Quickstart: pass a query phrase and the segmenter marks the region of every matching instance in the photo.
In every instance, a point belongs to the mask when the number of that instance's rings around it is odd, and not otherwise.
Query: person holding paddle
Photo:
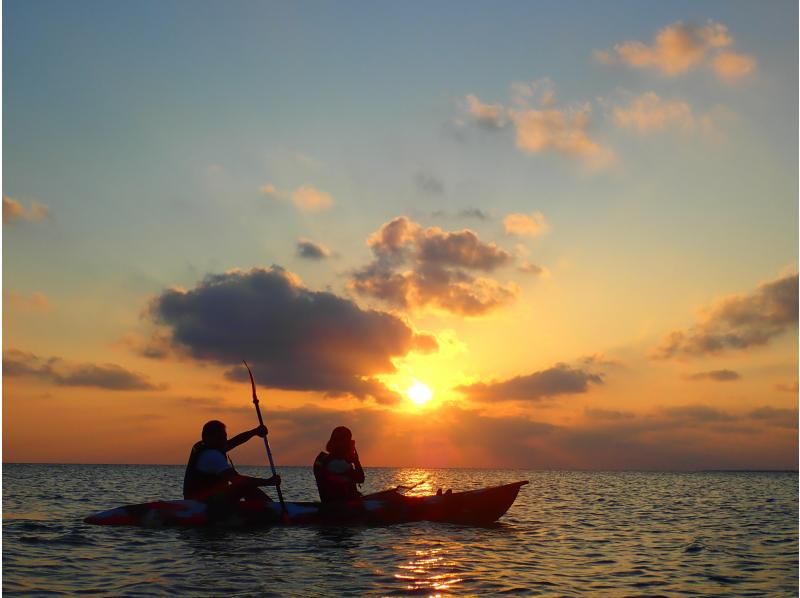
[[[225,453],[257,436],[264,438],[268,429],[262,425],[228,439],[226,428],[223,422],[214,419],[204,425],[202,431],[202,439],[193,446],[186,468],[183,487],[184,498],[207,503],[213,510],[226,510],[242,499],[272,502],[271,498],[258,486],[280,486],[281,478],[277,475],[267,478],[253,477],[239,474],[235,469]]]

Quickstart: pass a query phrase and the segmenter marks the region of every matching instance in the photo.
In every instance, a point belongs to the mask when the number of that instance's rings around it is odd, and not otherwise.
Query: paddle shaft
[[[253,403],[254,403],[260,425],[264,426],[263,420],[259,405],[259,401],[257,397],[254,379],[249,367],[245,360],[243,362],[248,371],[251,383]],[[271,451],[268,440],[267,434],[265,434],[263,438],[271,470],[273,476],[277,475]],[[276,485],[276,489],[279,500],[284,516],[288,516],[288,512],[283,498],[280,485]]]

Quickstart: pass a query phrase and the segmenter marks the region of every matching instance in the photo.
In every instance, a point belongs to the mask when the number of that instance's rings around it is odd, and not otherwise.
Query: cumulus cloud
[[[719,370],[715,370],[695,373],[687,375],[685,379],[693,381],[710,380],[722,382],[739,380],[742,377],[737,372],[726,369]]]
[[[3,353],[3,375],[10,377],[29,377],[45,381],[59,386],[76,387],[91,387],[117,391],[138,390],[160,390],[167,387],[151,384],[145,375],[130,371],[118,365],[109,363],[100,365],[88,363],[81,364],[69,363],[57,357],[43,358],[31,353],[15,350],[10,350]]]
[[[792,274],[761,285],[750,294],[728,296],[717,301],[711,307],[703,310],[697,323],[686,330],[676,330],[667,335],[653,353],[653,357],[663,359],[679,356],[697,356],[719,353],[728,350],[738,350],[765,345],[773,338],[798,324],[798,274]]]
[[[260,190],[264,195],[270,199],[275,200],[289,201],[302,211],[307,212],[318,212],[326,210],[332,207],[335,202],[331,195],[318,189],[311,185],[304,185],[299,187],[293,191],[281,191],[272,184],[263,185]]]
[[[381,300],[392,306],[413,309],[428,307],[463,315],[481,315],[515,299],[519,291],[512,285],[502,285],[491,278],[474,276],[473,272],[489,273],[512,262],[513,256],[493,243],[483,243],[476,233],[468,229],[449,233],[437,227],[425,228],[403,216],[386,223],[368,238],[368,244],[374,255],[374,261],[352,274],[351,287],[360,294]]]
[[[514,213],[507,215],[504,219],[504,226],[507,234],[519,236],[537,236],[549,230],[549,224],[541,212],[534,212],[530,214],[520,213]]]
[[[361,309],[353,302],[328,292],[316,292],[304,287],[296,275],[274,266],[269,269],[258,268],[210,275],[190,290],[173,289],[165,291],[152,301],[150,311],[151,317],[165,329],[171,343],[196,359],[230,366],[228,378],[246,380],[246,372],[240,363],[246,358],[260,383],[282,389],[320,391],[332,396],[348,394],[363,399],[369,396],[379,402],[390,403],[400,399],[373,376],[395,372],[392,360],[414,350],[434,350],[435,341],[430,336],[417,334],[402,320],[385,312]]]
[[[753,72],[756,67],[756,60],[751,56],[734,52],[729,49],[735,42],[725,25],[711,21],[704,25],[674,23],[660,30],[650,45],[637,41],[627,41],[617,45],[610,51],[595,51],[595,58],[600,62],[606,64],[619,64],[640,69],[652,69],[666,76],[674,77],[704,65],[726,82],[733,82]]]
[[[493,402],[502,401],[537,401],[550,397],[561,395],[582,394],[588,392],[591,383],[599,385],[604,383],[602,375],[593,373],[579,368],[574,368],[562,363],[547,369],[523,376],[518,376],[507,381],[487,383],[477,383],[456,388],[472,400]]]
[[[313,260],[322,260],[331,256],[331,251],[323,245],[315,243],[309,240],[300,238],[298,241],[297,246],[297,252],[300,257]]]
[[[48,298],[45,294],[39,292],[35,292],[28,296],[12,291],[11,291],[5,294],[5,301],[8,307],[17,312],[26,314],[33,313],[45,313],[50,311],[52,306]]]
[[[46,205],[33,201],[28,209],[19,201],[13,198],[7,196],[3,196],[3,223],[9,224],[17,220],[40,221],[45,219],[49,216],[49,211]]]
[[[473,94],[467,95],[467,117],[480,127],[498,130],[511,125],[515,131],[517,148],[528,154],[555,153],[577,160],[590,170],[602,169],[614,163],[615,155],[612,149],[604,146],[591,136],[591,107],[588,103],[575,106],[559,108],[555,106],[555,91],[548,79],[530,83],[516,83],[512,85],[512,101],[515,107],[507,108],[500,104],[485,104]]]
[[[587,104],[576,108],[552,109],[539,110],[535,108],[510,110],[510,118],[516,128],[516,143],[518,148],[524,152],[534,154],[545,152],[554,152],[581,161],[588,169],[595,170],[610,166],[615,160],[614,151],[602,145],[590,136],[589,131],[591,125],[590,108]]]

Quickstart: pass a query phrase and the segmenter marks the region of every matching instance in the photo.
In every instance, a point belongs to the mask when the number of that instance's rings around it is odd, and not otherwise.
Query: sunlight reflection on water
[[[282,596],[393,595],[425,596],[519,594],[534,595],[797,595],[797,474],[757,473],[662,474],[400,469],[368,469],[364,492],[418,484],[409,494],[431,494],[440,489],[466,490],[523,479],[532,480],[499,523],[484,527],[418,523],[379,527],[281,527],[256,530],[111,528],[84,525],[81,520],[88,513],[122,504],[177,497],[183,472],[181,467],[5,465],[3,471],[3,593],[9,595],[100,593],[107,595],[278,595]],[[317,494],[309,468],[282,468],[287,500],[314,500]],[[264,476],[265,468],[240,468],[245,473]]]

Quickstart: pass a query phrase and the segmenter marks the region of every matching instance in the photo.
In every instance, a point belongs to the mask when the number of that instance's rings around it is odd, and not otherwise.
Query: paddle
[[[251,383],[253,403],[254,403],[260,425],[264,426],[262,415],[260,411],[259,402],[256,391],[256,387],[253,375],[247,363],[243,359],[243,362],[248,371]],[[281,485],[276,486],[277,493],[282,510],[282,520],[285,524],[289,522],[288,512],[282,494]],[[277,475],[272,455],[266,433],[263,438],[273,477]]]

